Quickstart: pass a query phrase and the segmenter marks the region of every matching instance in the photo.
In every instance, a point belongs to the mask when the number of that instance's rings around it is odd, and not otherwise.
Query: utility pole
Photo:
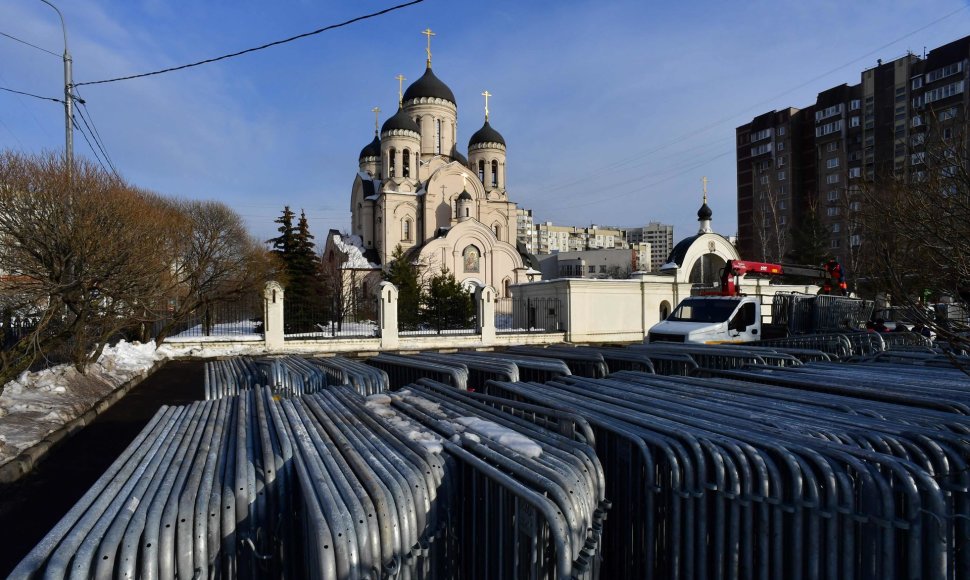
[[[64,43],[63,61],[64,69],[64,96],[65,118],[65,152],[69,170],[73,168],[73,101],[72,90],[73,86],[72,73],[72,60],[68,48],[66,26],[63,16],[56,6],[47,0],[39,0],[55,10],[61,20]]]

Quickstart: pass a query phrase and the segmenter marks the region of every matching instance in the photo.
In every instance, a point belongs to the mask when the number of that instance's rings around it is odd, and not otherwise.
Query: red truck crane
[[[847,295],[847,287],[844,270],[839,262],[833,259],[822,266],[800,266],[738,260],[728,260],[722,273],[720,290],[716,295],[727,296],[741,296],[739,278],[749,273],[774,276],[789,275],[813,278],[822,282],[821,294],[830,294]]]

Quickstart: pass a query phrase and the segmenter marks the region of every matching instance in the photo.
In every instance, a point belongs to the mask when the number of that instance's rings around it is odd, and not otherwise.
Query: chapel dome
[[[506,144],[501,134],[491,127],[488,121],[486,120],[482,128],[481,128],[473,134],[469,141],[469,149],[474,145],[488,143],[499,143],[504,147]]]
[[[457,106],[456,100],[452,91],[448,86],[436,77],[429,66],[421,77],[407,88],[403,96],[403,102],[407,102],[419,98],[439,98],[451,102]]]
[[[361,160],[365,158],[372,157],[380,157],[381,155],[380,141],[379,136],[375,135],[374,139],[367,145],[361,150],[359,157]]]
[[[705,199],[705,201],[697,213],[698,221],[711,220],[712,216],[712,210],[707,204]]]
[[[470,201],[473,199],[472,197],[467,190],[463,190],[461,194],[459,195],[457,199],[460,200],[466,201]]]
[[[403,108],[399,108],[398,111],[385,122],[381,129],[381,135],[388,131],[399,130],[403,130],[416,133],[420,133],[420,128],[411,117],[407,114]]]

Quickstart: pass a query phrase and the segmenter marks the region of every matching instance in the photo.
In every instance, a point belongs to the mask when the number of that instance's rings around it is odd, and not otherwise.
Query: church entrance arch
[[[694,263],[689,273],[688,282],[698,284],[712,284],[717,283],[720,279],[720,273],[726,265],[725,259],[719,255],[714,253],[708,253],[700,256]]]

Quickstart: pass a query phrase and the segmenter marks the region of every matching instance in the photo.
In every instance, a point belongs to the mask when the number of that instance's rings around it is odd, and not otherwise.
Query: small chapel
[[[387,267],[398,244],[408,257],[426,273],[448,269],[466,288],[478,283],[494,287],[500,296],[510,296],[510,285],[528,281],[527,276],[536,276],[516,247],[516,204],[509,200],[506,181],[506,143],[501,134],[490,125],[488,109],[489,92],[485,91],[484,125],[468,139],[467,156],[460,151],[457,139],[457,101],[451,89],[434,74],[431,64],[431,30],[422,32],[428,37],[426,68],[422,76],[404,90],[404,77],[399,74],[398,110],[380,126],[376,118],[374,139],[361,150],[351,195],[351,234],[338,242],[340,246],[356,245],[373,269]]]

